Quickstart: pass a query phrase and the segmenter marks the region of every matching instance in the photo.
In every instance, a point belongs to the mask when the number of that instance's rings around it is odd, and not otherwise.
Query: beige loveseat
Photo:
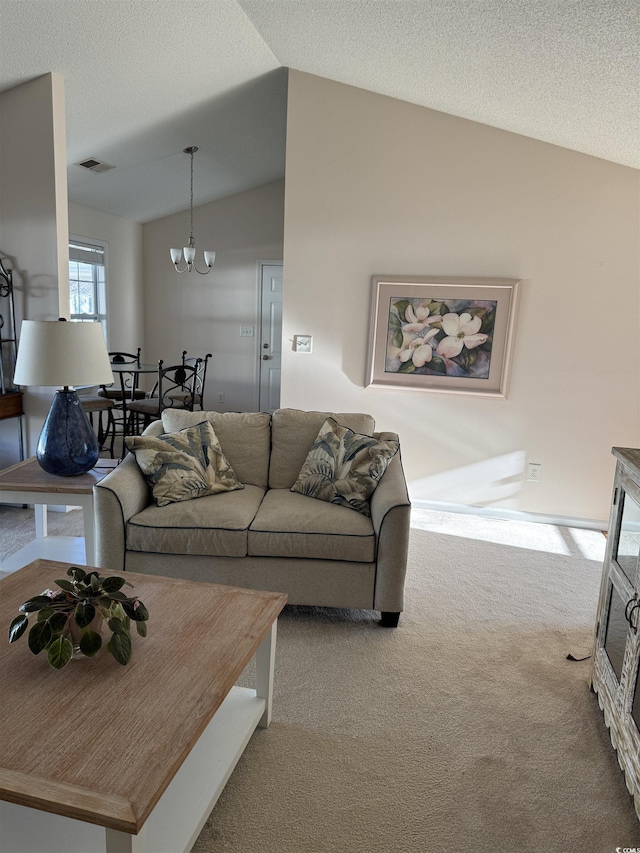
[[[374,420],[366,414],[338,414],[281,409],[272,414],[163,411],[163,421],[151,424],[144,434],[161,435],[210,419],[224,453],[245,488],[158,507],[152,499],[151,491],[132,453],[94,489],[98,567],[111,571],[134,571],[287,593],[289,604],[380,610],[382,625],[395,626],[404,605],[404,587],[410,523],[410,505],[399,452],[393,457],[370,500],[371,518],[352,509],[290,491],[327,414],[356,432],[387,439],[398,439],[394,433],[374,433]]]

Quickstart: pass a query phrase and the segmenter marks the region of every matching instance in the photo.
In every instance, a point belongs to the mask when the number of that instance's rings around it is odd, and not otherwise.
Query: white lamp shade
[[[205,263],[208,267],[212,267],[215,261],[216,253],[208,251],[204,251],[204,257]]]
[[[195,248],[189,247],[184,247],[184,255],[186,263],[193,263],[195,258],[195,254],[196,252]]]
[[[173,263],[177,265],[180,261],[182,256],[182,250],[179,248],[171,248],[170,251],[171,258]]]
[[[24,320],[22,324],[13,382],[22,386],[71,386],[109,384],[114,381],[104,335],[100,324],[65,321],[40,321]]]

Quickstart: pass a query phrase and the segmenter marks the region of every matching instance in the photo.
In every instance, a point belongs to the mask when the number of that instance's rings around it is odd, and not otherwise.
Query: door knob
[[[265,354],[266,355],[262,355],[262,360],[269,360],[271,358],[270,356]]]

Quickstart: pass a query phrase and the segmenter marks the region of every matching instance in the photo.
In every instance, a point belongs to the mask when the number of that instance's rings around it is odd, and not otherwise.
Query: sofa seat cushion
[[[209,495],[186,502],[176,503],[163,507],[150,505],[129,520],[127,525],[126,542],[127,550],[160,553],[241,557],[247,556],[247,531],[258,510],[264,494],[264,489],[247,484],[243,490]]]
[[[313,498],[284,489],[272,489],[267,492],[248,533],[248,555],[260,556],[364,562],[372,562],[375,558],[375,536],[371,520],[350,508],[318,501]]]

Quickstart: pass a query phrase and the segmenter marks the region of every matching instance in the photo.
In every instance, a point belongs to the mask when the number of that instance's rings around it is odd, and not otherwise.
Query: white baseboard
[[[500,519],[549,524],[568,527],[591,529],[602,531],[608,530],[608,521],[601,520],[550,515],[489,507],[481,507],[443,502],[412,499],[411,503],[414,508],[436,511],[460,513]]]

